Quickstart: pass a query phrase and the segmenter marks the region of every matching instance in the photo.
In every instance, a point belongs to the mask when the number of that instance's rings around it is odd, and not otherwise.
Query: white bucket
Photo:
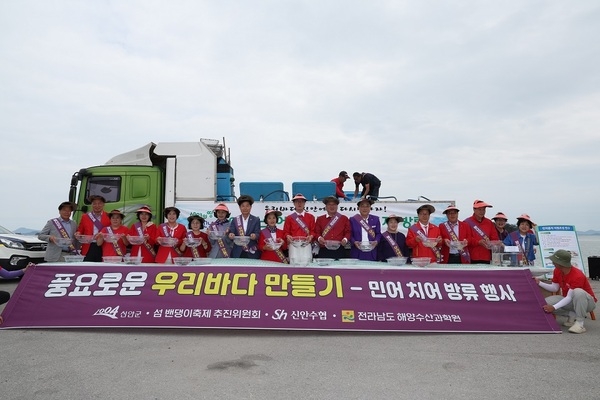
[[[302,266],[306,266],[312,263],[312,250],[310,245],[302,247],[289,246],[289,255],[290,265]]]

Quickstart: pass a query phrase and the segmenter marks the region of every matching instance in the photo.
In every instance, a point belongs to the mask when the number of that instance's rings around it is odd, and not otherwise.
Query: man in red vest
[[[553,263],[555,268],[554,270],[551,284],[545,283],[534,277],[537,284],[541,287],[551,292],[557,292],[561,289],[561,295],[548,296],[546,299],[547,304],[543,306],[544,312],[567,316],[567,320],[562,325],[569,327],[569,332],[577,334],[587,332],[583,325],[587,314],[595,309],[597,300],[588,279],[581,270],[572,266],[571,259],[571,254],[568,250],[556,250],[549,258]]]
[[[99,195],[93,195],[88,199],[91,203],[92,211],[82,215],[81,221],[75,234],[76,239],[81,235],[97,235],[103,227],[110,226],[110,219],[108,215],[104,210],[106,201],[104,197]],[[85,256],[84,261],[101,262],[102,260],[102,250],[95,241],[89,244],[83,244],[81,247],[81,254]]]
[[[473,204],[473,215],[464,221],[471,227],[474,239],[472,243],[469,244],[469,251],[472,264],[490,264],[491,258],[490,242],[499,240],[498,234],[495,226],[493,222],[485,217],[486,209],[493,206],[481,200],[475,200]]]

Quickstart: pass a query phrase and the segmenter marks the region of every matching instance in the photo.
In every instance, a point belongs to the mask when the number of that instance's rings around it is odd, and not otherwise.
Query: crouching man
[[[547,304],[543,306],[544,311],[548,313],[554,313],[560,315],[567,316],[567,320],[562,325],[570,327],[569,332],[574,333],[585,333],[584,322],[587,314],[595,309],[597,300],[587,278],[581,270],[571,265],[571,255],[569,251],[565,250],[558,250],[548,258],[553,262],[555,268],[553,272],[552,283],[548,284],[540,281],[538,278],[534,278],[536,282],[541,287],[551,292],[556,292],[560,289],[562,295],[557,295],[546,297]]]

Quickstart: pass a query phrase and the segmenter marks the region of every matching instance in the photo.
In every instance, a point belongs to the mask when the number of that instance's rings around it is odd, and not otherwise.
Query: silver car
[[[29,262],[38,263],[43,262],[45,251],[47,246],[46,242],[41,241],[34,236],[16,234],[0,225],[0,266],[7,270],[16,270],[25,267]]]

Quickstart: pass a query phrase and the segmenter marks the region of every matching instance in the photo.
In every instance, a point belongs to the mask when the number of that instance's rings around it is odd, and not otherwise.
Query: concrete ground
[[[600,399],[595,383],[600,365],[600,320],[586,322],[587,333],[575,335],[563,328],[563,334],[476,334],[374,333],[178,329],[118,329],[0,330],[0,399],[342,399],[491,399],[560,398],[567,396],[584,399]],[[0,290],[12,292],[18,283],[2,281]],[[600,295],[600,281],[591,281],[595,292]]]

